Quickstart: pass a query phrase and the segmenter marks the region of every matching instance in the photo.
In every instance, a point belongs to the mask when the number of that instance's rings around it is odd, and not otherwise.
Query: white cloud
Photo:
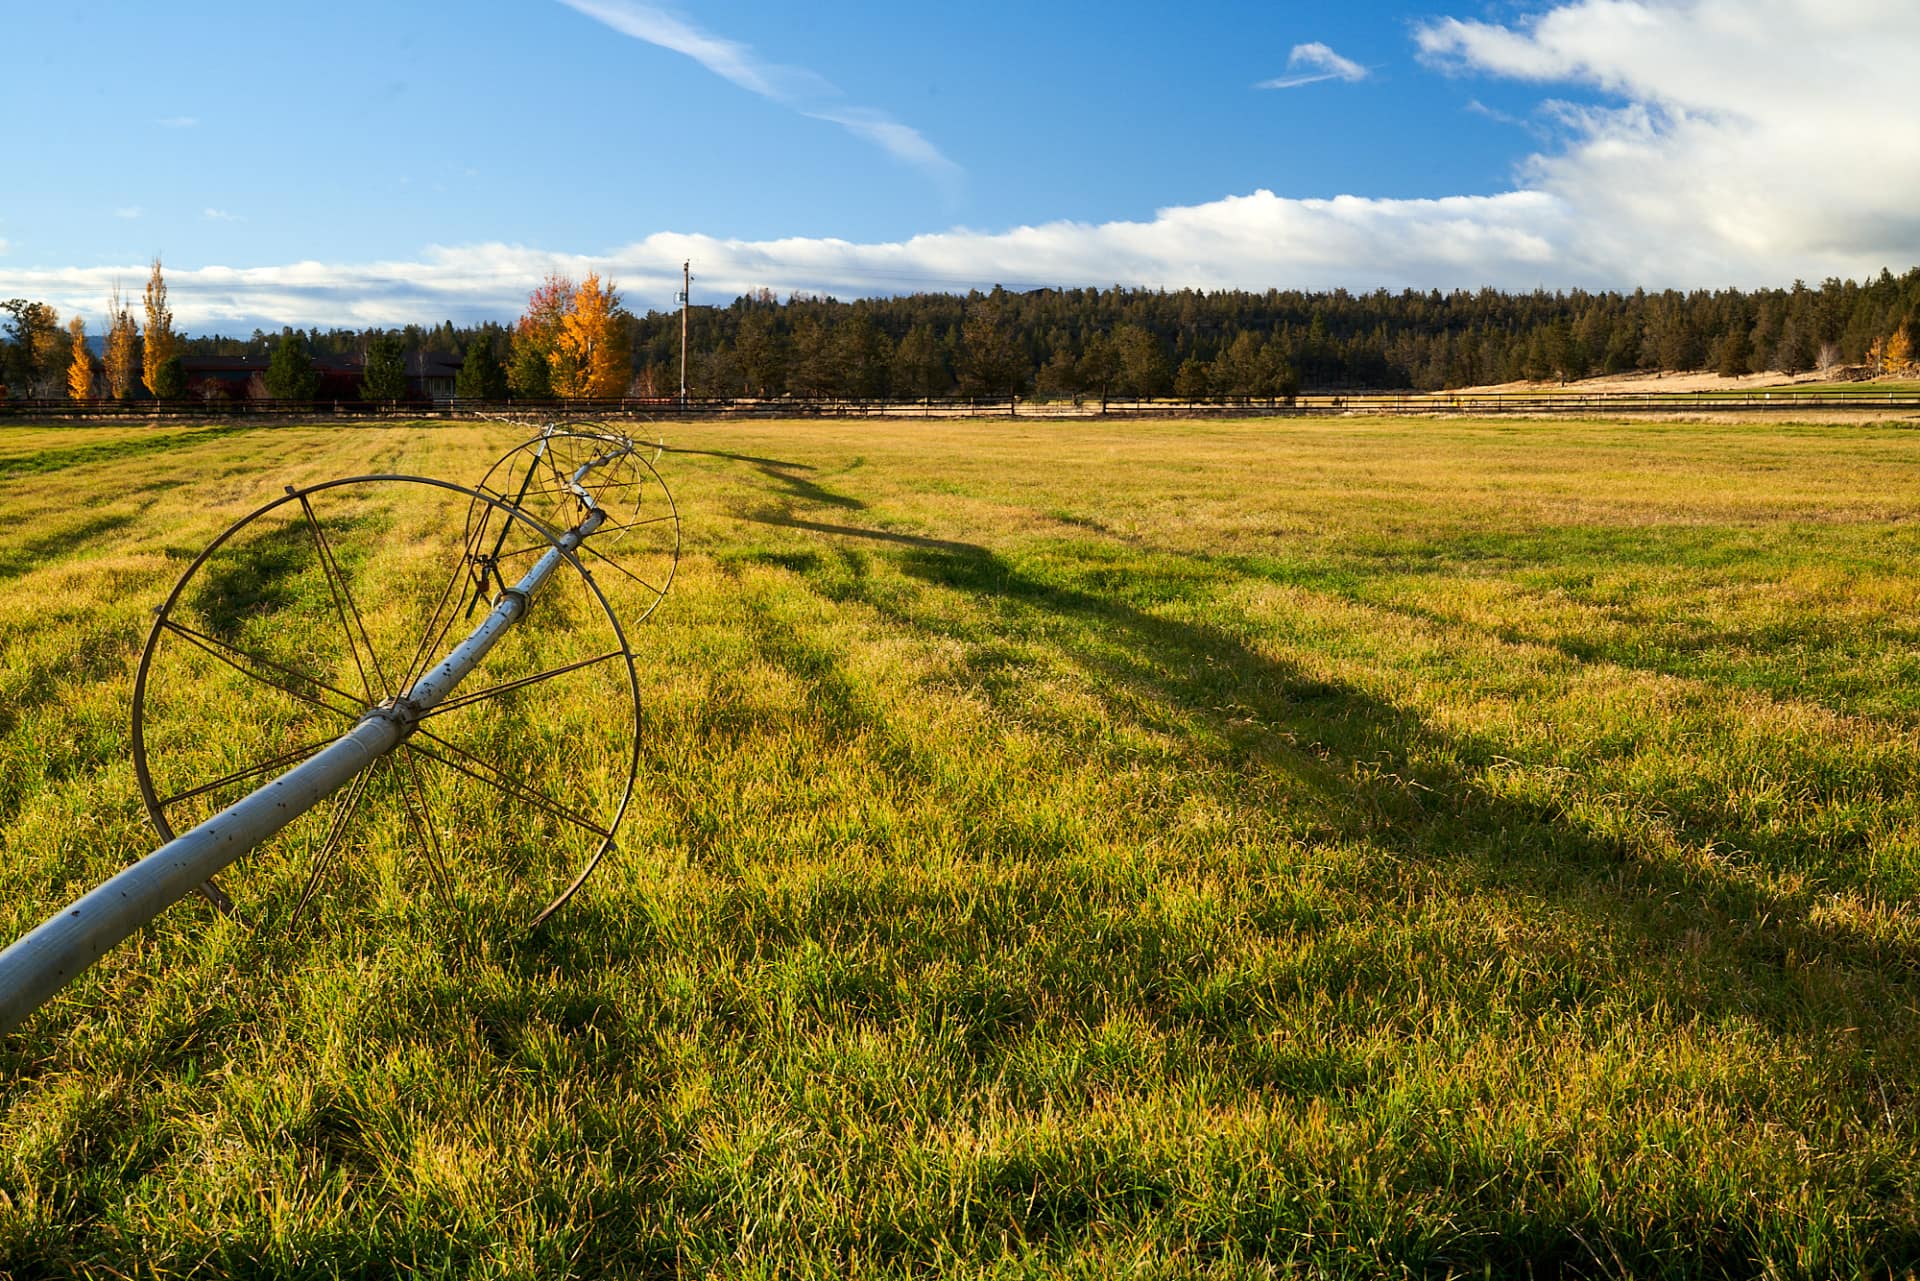
[[[1587,84],[1618,100],[1605,107],[1544,104],[1565,132],[1562,149],[1530,157],[1520,172],[1525,184],[1562,200],[1573,216],[1572,254],[1602,263],[1620,283],[1745,284],[1862,273],[1920,262],[1920,132],[1894,124],[1911,118],[1913,60],[1920,51],[1920,8],[1902,0],[1594,0],[1575,0],[1513,26],[1447,19],[1418,28],[1415,39],[1426,61],[1459,74],[1488,73],[1527,81]]]
[[[1340,55],[1323,42],[1312,42],[1294,46],[1288,58],[1288,75],[1259,82],[1254,87],[1258,89],[1288,89],[1333,80],[1355,83],[1366,79],[1369,73],[1366,67]]]
[[[520,313],[528,291],[550,272],[610,276],[634,309],[671,308],[683,258],[696,264],[696,297],[721,303],[756,287],[852,296],[1008,286],[1123,284],[1173,288],[1503,285],[1520,289],[1576,277],[1595,284],[1592,271],[1562,260],[1565,212],[1555,198],[1537,192],[1431,200],[1292,200],[1261,192],[1160,211],[1150,220],[1092,224],[1062,221],[993,233],[958,230],[875,244],[805,237],[753,242],[663,232],[600,255],[562,254],[519,245],[488,244],[431,248],[417,259],[363,263],[304,262],[255,268],[168,266],[171,300],[182,327],[199,332],[295,324],[397,324],[435,319],[508,319]],[[63,308],[89,304],[118,277],[147,270],[143,263],[92,268],[0,271],[0,296],[36,296]]]
[[[875,109],[845,105],[844,95],[834,84],[808,69],[766,62],[748,45],[711,34],[666,9],[634,0],[559,0],[563,4],[623,34],[691,58],[715,74],[744,89],[823,122],[836,124],[947,185],[956,180],[963,171],[918,131]]]
[[[116,208],[114,212],[116,217],[123,219],[139,219],[143,213],[142,207],[138,204]]]
[[[202,210],[202,218],[209,221],[240,222],[246,221],[244,217],[226,210],[214,207],[208,207]]]
[[[183,129],[196,127],[199,123],[198,117],[181,115],[156,119],[155,123],[161,127],[172,129]]]

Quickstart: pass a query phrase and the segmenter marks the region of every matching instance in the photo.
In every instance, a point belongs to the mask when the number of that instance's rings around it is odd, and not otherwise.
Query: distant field
[[[489,874],[436,901],[401,828],[373,832],[315,922],[263,938],[186,901],[0,1044],[0,1275],[364,1274],[615,1275],[1912,1275],[1920,1232],[1920,434],[1892,426],[1302,419],[1259,422],[705,423],[661,428],[688,544],[673,594],[643,630],[646,776],[616,859],[542,932],[518,936]],[[291,484],[380,469],[476,480],[511,428],[433,427],[0,428],[0,930],[10,939],[150,846],[127,758],[130,679],[152,608],[208,537]],[[478,861],[540,855],[540,837],[467,810],[452,837]],[[509,745],[588,731],[595,708],[526,702],[499,727]]]

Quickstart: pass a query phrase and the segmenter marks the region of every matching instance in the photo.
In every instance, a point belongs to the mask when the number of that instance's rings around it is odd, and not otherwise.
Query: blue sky
[[[848,294],[989,284],[1432,287],[1767,283],[1920,261],[1907,156],[1833,149],[1857,111],[1906,110],[1905,68],[1920,49],[1914,6],[1861,0],[1857,23],[1808,0],[1578,0],[1571,3],[1243,4],[666,5],[620,0],[540,0],[447,7],[347,2],[324,7],[249,4],[34,6],[4,18],[10,111],[0,202],[0,290],[87,309],[107,278],[164,253],[183,322],[193,328],[507,317],[542,271],[602,269],[619,278],[633,307],[670,306],[678,257],[691,254],[703,288],[721,295],[757,285]],[[1782,174],[1887,188],[1826,206],[1779,192]]]

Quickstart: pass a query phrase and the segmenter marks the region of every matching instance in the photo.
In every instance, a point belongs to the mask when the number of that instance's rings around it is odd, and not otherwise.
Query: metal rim
[[[548,798],[546,807],[530,801],[601,837],[569,883],[528,922],[528,930],[538,926],[563,906],[579,891],[613,846],[620,825],[630,805],[638,775],[642,731],[637,664],[624,627],[593,575],[575,554],[558,545],[552,532],[508,503],[473,488],[438,479],[404,474],[381,473],[334,479],[301,488],[289,486],[286,494],[260,507],[230,525],[201,551],[183,572],[156,613],[136,671],[132,703],[132,751],[137,783],[150,821],[163,841],[171,841],[176,835],[165,811],[165,806],[235,779],[235,775],[163,800],[155,788],[146,741],[148,688],[154,660],[165,637],[183,629],[172,617],[184,591],[214,554],[256,521],[290,504],[300,504],[314,529],[317,557],[333,591],[335,573],[339,573],[344,587],[344,574],[334,560],[329,568],[330,553],[309,505],[310,496],[355,485],[418,484],[465,496],[469,501],[468,511],[470,522],[477,503],[499,513],[507,522],[519,522],[561,556],[576,571],[609,627],[618,648],[604,658],[620,657],[625,667],[627,692],[632,710],[632,746],[625,783],[605,827],[596,827],[567,812],[568,808]],[[517,794],[508,772],[488,762],[480,762],[499,776],[491,779],[453,765],[447,766],[526,801],[525,791],[538,791],[523,786]],[[453,710],[493,693],[503,693],[533,682],[517,681],[451,699],[438,710]],[[249,678],[285,693],[292,692],[216,653],[223,661]],[[232,911],[232,904],[211,881],[202,892],[224,910]],[[295,672],[297,678],[351,700],[355,697],[325,684],[306,674]],[[462,563],[455,566],[441,604],[459,581],[470,557],[464,557]],[[419,768],[413,755],[428,756],[428,752],[405,745],[400,750],[413,769]],[[351,628],[347,628],[344,607],[340,616],[348,647],[358,661]],[[438,610],[422,639],[423,647],[439,621]],[[331,846],[345,831],[330,831],[326,843]],[[316,860],[315,877],[325,868],[324,848],[322,858]],[[322,703],[325,708],[345,717],[343,709]],[[472,585],[470,571],[468,585],[462,588],[462,601]],[[299,906],[303,907],[313,891],[311,885]],[[428,849],[429,856],[438,861],[437,847]],[[446,766],[446,759],[435,754],[429,757]],[[264,769],[285,762],[269,760]],[[448,622],[460,612],[457,602]],[[352,815],[350,806],[335,812]],[[472,545],[470,537],[463,541],[470,552]],[[411,663],[407,675],[409,680],[414,679]],[[430,833],[416,833],[430,842]],[[363,640],[365,635],[363,622],[359,626]],[[364,773],[355,782],[364,784]],[[310,750],[317,751],[324,741]],[[355,621],[360,622],[356,606]],[[484,591],[484,579],[478,589]],[[438,655],[428,655],[429,662]]]
[[[666,574],[658,585],[627,568],[618,558],[588,543],[580,549],[640,586],[651,597],[639,614],[630,620],[635,626],[649,619],[665,598],[675,578],[682,547],[682,532],[674,496],[652,463],[640,453],[636,444],[625,437],[574,429],[602,425],[593,423],[572,424],[565,430],[549,430],[506,451],[489,468],[476,488],[496,501],[518,506],[518,499],[506,491],[513,485],[495,486],[492,481],[505,468],[510,470],[515,461],[530,452],[544,450],[554,441],[577,441],[603,447],[612,440],[629,445],[626,460],[643,470],[667,508],[664,516],[639,524],[663,524],[671,536],[671,546],[661,550],[666,560]],[[530,464],[528,476],[534,471]]]

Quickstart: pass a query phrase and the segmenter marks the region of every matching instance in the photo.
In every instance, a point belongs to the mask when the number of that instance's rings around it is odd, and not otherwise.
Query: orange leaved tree
[[[527,309],[514,328],[511,341],[508,374],[509,387],[514,394],[529,398],[545,398],[553,395],[550,356],[558,339],[565,314],[571,308],[576,287],[569,277],[552,273],[530,294]]]
[[[593,273],[577,285],[567,276],[551,274],[530,295],[527,309],[514,328],[508,377],[512,392],[523,397],[612,398],[625,395],[631,378],[631,355],[626,313],[620,308],[617,291]]]
[[[590,273],[574,292],[572,304],[563,316],[558,337],[549,355],[553,392],[564,398],[602,399],[624,396],[632,377],[630,349],[617,294],[610,282],[603,286],[597,274]]]

